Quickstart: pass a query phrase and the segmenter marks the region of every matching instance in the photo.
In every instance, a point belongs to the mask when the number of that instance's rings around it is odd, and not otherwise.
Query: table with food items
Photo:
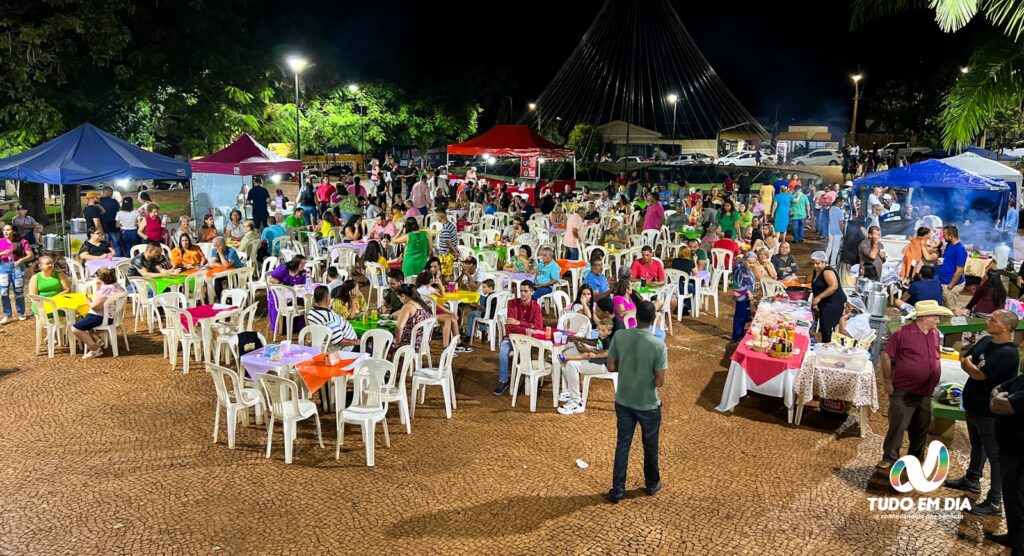
[[[878,411],[877,386],[875,372],[868,351],[859,347],[834,344],[817,344],[805,358],[796,378],[795,389],[797,404],[795,424],[799,425],[803,415],[804,405],[815,397],[824,400],[847,402],[855,408],[860,429],[860,437],[865,436],[867,425],[867,410]]]
[[[805,300],[795,301],[786,296],[765,297],[759,304],[749,329],[732,356],[721,402],[716,409],[723,412],[731,411],[749,391],[765,395],[782,398],[788,410],[788,422],[793,422],[794,400],[794,384],[810,344],[809,331],[812,321],[812,315],[809,303]]]

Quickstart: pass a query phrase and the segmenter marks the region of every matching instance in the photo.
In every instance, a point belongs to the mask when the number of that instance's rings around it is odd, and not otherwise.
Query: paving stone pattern
[[[458,407],[449,421],[435,387],[415,416],[412,435],[406,435],[391,407],[392,449],[385,448],[379,427],[375,469],[366,467],[359,429],[349,426],[341,459],[334,461],[334,418],[323,417],[326,450],[316,446],[313,422],[300,423],[293,465],[285,465],[279,426],[271,459],[264,459],[265,429],[254,424],[240,429],[236,449],[228,450],[222,423],[220,444],[210,442],[216,394],[209,376],[198,365],[186,376],[162,358],[159,334],[130,334],[131,353],[82,362],[60,351],[55,359],[31,355],[33,328],[31,320],[0,327],[0,462],[0,554],[308,554],[312,553],[451,554],[1000,554],[983,536],[982,529],[1002,529],[999,519],[969,516],[950,521],[884,520],[869,511],[867,497],[895,495],[884,476],[874,472],[885,428],[885,409],[871,416],[869,436],[859,439],[857,425],[808,411],[801,428],[786,425],[782,400],[750,395],[728,416],[715,411],[726,375],[731,302],[723,296],[723,319],[677,322],[669,341],[671,366],[662,395],[665,404],[661,440],[662,491],[654,497],[644,496],[639,438],[634,439],[627,498],[615,507],[601,498],[610,486],[615,424],[610,382],[594,381],[587,413],[565,417],[554,412],[548,386],[533,415],[524,397],[514,409],[508,396],[491,395],[496,378],[496,355],[477,343],[476,352],[456,357]],[[967,439],[961,424],[955,444],[952,476],[960,476],[967,462]],[[955,497],[958,493],[942,488],[934,495]],[[587,461],[589,469],[577,468],[576,459]]]

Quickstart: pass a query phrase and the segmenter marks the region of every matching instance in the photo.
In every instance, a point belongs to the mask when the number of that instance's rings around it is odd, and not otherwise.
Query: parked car
[[[756,151],[736,151],[719,158],[715,162],[716,165],[740,166],[756,166],[758,163],[756,155]],[[767,161],[767,155],[762,153],[761,157],[762,161]]]
[[[675,166],[713,164],[713,158],[703,153],[692,153],[673,156],[666,163],[666,165]]]
[[[626,157],[620,157],[615,163],[623,163],[628,161],[630,163],[635,163],[639,164],[645,162],[643,158],[639,156],[630,156]]]
[[[790,160],[790,164],[799,165],[824,166],[834,166],[842,164],[842,155],[840,151],[833,149],[816,149],[802,156],[796,157]]]
[[[891,142],[877,150],[889,157],[894,151],[897,156],[905,158],[910,161],[915,162],[927,157],[929,153],[933,150],[931,147],[916,146],[912,146],[907,142]]]

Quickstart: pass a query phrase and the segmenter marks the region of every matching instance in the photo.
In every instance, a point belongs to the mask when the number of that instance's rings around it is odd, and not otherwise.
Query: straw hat
[[[952,316],[952,311],[945,307],[940,305],[935,300],[924,300],[916,303],[914,307],[914,313],[910,316],[913,318],[928,316]]]

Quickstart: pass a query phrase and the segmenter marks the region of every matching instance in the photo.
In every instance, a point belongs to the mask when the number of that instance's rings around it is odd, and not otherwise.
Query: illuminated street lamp
[[[299,74],[309,66],[308,60],[300,56],[289,56],[286,61],[294,75],[295,97],[296,121],[296,148],[297,158],[301,163],[301,148],[300,125],[300,112],[299,108],[300,104]],[[302,182],[302,170],[305,168],[300,168],[298,182],[301,188]]]
[[[851,142],[856,142],[856,134],[857,118],[859,99],[860,95],[859,90],[859,81],[863,79],[863,74],[856,74],[851,76],[851,78],[854,83],[855,90],[853,110],[853,115],[851,125]]]
[[[672,128],[671,138],[674,147],[676,136],[676,114],[677,104],[679,99],[676,94],[669,94],[667,97],[668,102],[672,104],[673,109]]]
[[[360,108],[360,152],[365,159],[365,146],[364,142],[365,124],[365,106],[362,101],[361,97],[357,97],[357,103]],[[353,94],[357,93],[361,90],[357,84],[353,83],[348,85],[348,91]],[[364,169],[365,167],[365,160],[364,162]]]

